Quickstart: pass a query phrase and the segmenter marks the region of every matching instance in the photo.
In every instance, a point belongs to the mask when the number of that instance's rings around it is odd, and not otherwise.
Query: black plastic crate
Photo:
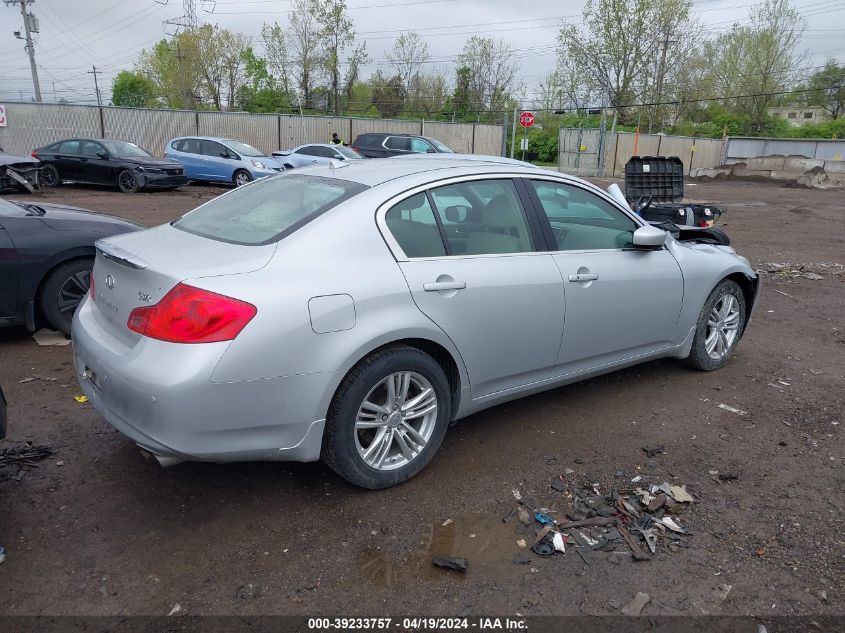
[[[637,156],[630,159],[625,167],[625,194],[628,199],[635,204],[640,200],[645,201],[651,198],[652,203],[664,203],[679,202],[684,196],[684,165],[679,157],[641,157]]]

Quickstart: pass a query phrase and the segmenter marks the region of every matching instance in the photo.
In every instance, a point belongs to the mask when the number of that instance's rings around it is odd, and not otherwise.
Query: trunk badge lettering
[[[151,295],[148,293],[144,293],[146,292],[139,291],[138,294],[138,299],[147,303],[151,303]]]
[[[115,281],[113,276],[110,274],[108,274],[105,279],[105,283],[106,285],[109,289],[113,289],[115,285]]]

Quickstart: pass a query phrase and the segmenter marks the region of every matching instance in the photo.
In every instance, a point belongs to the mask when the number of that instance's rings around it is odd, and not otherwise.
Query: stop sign
[[[534,123],[534,116],[532,112],[527,111],[522,113],[519,119],[520,125],[525,128],[530,128]]]

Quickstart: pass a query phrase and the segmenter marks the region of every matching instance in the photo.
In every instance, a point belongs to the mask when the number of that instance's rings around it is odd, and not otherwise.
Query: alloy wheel
[[[137,186],[137,182],[135,177],[132,173],[127,170],[120,173],[118,177],[118,183],[121,190],[125,192],[131,192],[135,190]]]
[[[371,389],[360,406],[355,421],[355,442],[359,455],[366,464],[375,470],[386,471],[403,467],[418,457],[431,439],[434,432],[438,416],[438,397],[432,385],[422,374],[409,371],[391,373]]]
[[[236,173],[235,179],[235,183],[237,187],[243,186],[251,182],[251,177],[245,172],[240,172]]]
[[[90,284],[90,271],[80,271],[67,278],[60,288],[57,303],[58,308],[61,313],[69,313],[72,315],[88,291]]]
[[[740,306],[736,298],[731,294],[725,294],[714,304],[707,321],[705,347],[707,353],[713,360],[720,360],[729,354],[738,335],[741,317]]]

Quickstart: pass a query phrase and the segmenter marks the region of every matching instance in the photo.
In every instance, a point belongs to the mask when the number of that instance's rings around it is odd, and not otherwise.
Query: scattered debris
[[[547,515],[539,512],[537,512],[534,517],[536,521],[542,525],[553,524],[555,523],[554,519]]]
[[[540,541],[533,544],[531,548],[533,552],[539,556],[544,557],[549,557],[555,554],[555,546],[547,540],[544,539]]]
[[[183,614],[184,610],[179,603],[176,603],[172,608],[168,614],[168,618],[170,616],[174,616]]]
[[[651,599],[649,595],[639,591],[632,600],[621,609],[622,613],[628,616],[638,616],[646,605]]]
[[[553,535],[552,542],[555,550],[560,552],[565,553],[565,541],[563,536],[559,533],[556,533]]]
[[[747,415],[747,412],[733,407],[725,404],[720,403],[717,407],[724,410],[738,415],[743,416]]]
[[[631,479],[632,484],[633,483],[637,483],[641,481],[642,480],[642,476],[640,475],[638,475]]]
[[[771,289],[771,291],[791,298],[791,297],[792,296],[787,293],[779,290],[773,289]]]
[[[518,539],[516,542],[517,546],[521,549],[525,549],[527,546],[526,540],[524,539]]]
[[[564,492],[566,488],[565,482],[560,478],[553,478],[550,483],[551,488],[559,492]]]
[[[521,523],[526,526],[530,525],[531,521],[531,517],[528,511],[525,507],[520,506],[517,511],[518,517]]]
[[[441,525],[442,527],[446,527],[453,523],[453,520],[450,518],[442,522]]]
[[[768,262],[761,265],[760,272],[782,278],[805,278],[811,280],[820,280],[825,278],[821,273],[831,276],[840,276],[845,272],[845,268],[842,264],[836,263],[780,263]]]
[[[0,546],[0,564],[2,564],[5,560],[6,556],[5,552],[5,548],[2,546]]]
[[[732,585],[727,584],[723,584],[718,586],[716,593],[717,597],[722,601],[726,601],[732,589]]]
[[[661,519],[655,520],[655,524],[662,525],[677,533],[685,534],[686,533],[672,518],[664,516]]]
[[[74,400],[78,403],[83,404],[88,402],[88,397],[84,395],[76,395],[75,397],[74,395]]]
[[[718,472],[718,479],[722,481],[732,481],[740,479],[740,474],[737,472]]]
[[[692,496],[687,492],[685,486],[671,486],[671,495],[677,502],[682,503],[692,503],[694,500]]]
[[[59,467],[66,465],[64,464],[66,463],[62,460],[58,460],[57,462],[56,460],[56,466]]]
[[[53,377],[45,377],[38,375],[34,375],[23,379],[19,381],[19,384],[23,384],[31,382],[37,380],[48,382],[55,382],[57,379]]]
[[[642,450],[645,451],[647,457],[652,458],[660,454],[665,454],[665,447],[662,445],[658,445],[653,447],[642,447]]]
[[[34,333],[32,337],[39,346],[64,346],[69,345],[71,341],[61,332],[45,329],[41,329]]]
[[[468,567],[468,562],[466,558],[444,557],[442,558],[434,558],[432,562],[434,566],[461,572],[465,572]]]
[[[17,464],[38,467],[35,462],[49,457],[56,452],[48,445],[33,445],[29,442],[20,446],[0,450],[0,466],[11,464]]]

